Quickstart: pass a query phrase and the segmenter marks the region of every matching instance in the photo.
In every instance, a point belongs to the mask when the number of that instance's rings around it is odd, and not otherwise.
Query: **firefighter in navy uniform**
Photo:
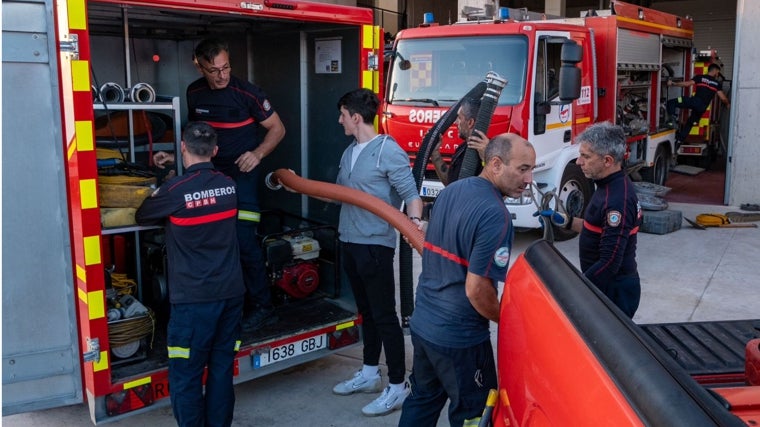
[[[169,382],[173,412],[179,426],[231,426],[234,408],[233,371],[234,357],[240,346],[240,326],[243,310],[245,290],[239,258],[239,249],[236,237],[237,217],[237,191],[233,180],[214,169],[211,158],[217,151],[215,130],[209,125],[201,122],[191,122],[185,128],[181,145],[182,160],[186,170],[184,175],[169,179],[141,204],[134,217],[139,225],[164,225],[166,232],[169,292],[171,307],[167,333],[167,346],[169,361]],[[203,375],[206,368],[205,397],[203,389]]]
[[[691,112],[686,124],[680,128],[676,135],[676,139],[679,143],[684,141],[691,131],[694,124],[699,122],[701,117],[712,101],[716,94],[728,109],[730,107],[730,103],[726,95],[722,92],[720,83],[717,79],[720,73],[720,66],[716,64],[710,64],[706,75],[698,75],[689,80],[681,82],[675,82],[668,79],[667,86],[688,87],[696,85],[696,90],[694,96],[690,97],[679,97],[668,100],[667,105],[667,111],[670,116],[670,121],[674,124],[678,123],[675,114],[676,108],[689,108]]]
[[[631,179],[626,175],[622,165],[626,149],[625,135],[622,128],[606,121],[589,127],[575,139],[580,143],[578,163],[586,177],[594,180],[596,189],[586,209],[584,218],[568,218],[557,212],[542,212],[541,216],[549,216],[554,224],[579,233],[579,253],[581,269],[586,277],[629,317],[633,318],[639,304],[641,291],[636,259],[637,235],[642,219],[641,209]]]
[[[186,93],[189,121],[205,121],[217,130],[219,149],[218,153],[212,160],[216,169],[234,179],[238,190],[238,235],[244,279],[247,292],[246,313],[243,322],[243,330],[248,331],[272,324],[278,320],[271,300],[271,294],[267,280],[262,250],[257,238],[258,225],[260,220],[258,186],[260,180],[259,165],[262,159],[274,150],[285,135],[285,127],[270,103],[265,92],[259,87],[232,75],[228,44],[218,39],[207,39],[200,42],[194,50],[193,62],[203,76],[188,86]],[[171,154],[160,152],[154,156],[154,163],[160,167],[173,160]],[[263,138],[258,137],[262,127],[265,132]]]

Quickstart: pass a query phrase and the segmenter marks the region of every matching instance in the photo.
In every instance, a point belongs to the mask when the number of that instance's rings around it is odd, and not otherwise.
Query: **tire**
[[[649,182],[660,185],[664,185],[668,178],[669,166],[670,161],[668,152],[662,144],[656,149],[653,167],[643,168],[640,173],[643,181]]]
[[[582,217],[589,202],[592,194],[593,186],[592,182],[584,175],[580,167],[574,163],[568,164],[563,174],[560,187],[557,192],[557,196],[562,203],[569,217]],[[552,230],[555,241],[564,241],[574,238],[577,234],[576,232],[552,225]]]

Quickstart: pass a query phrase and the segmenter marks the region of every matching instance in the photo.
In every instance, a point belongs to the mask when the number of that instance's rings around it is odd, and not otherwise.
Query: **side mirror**
[[[572,40],[566,40],[563,44],[561,51],[561,60],[562,64],[560,68],[559,77],[559,98],[561,102],[570,102],[580,97],[581,81],[581,70],[576,64],[582,60],[583,52],[581,46],[576,42]]]

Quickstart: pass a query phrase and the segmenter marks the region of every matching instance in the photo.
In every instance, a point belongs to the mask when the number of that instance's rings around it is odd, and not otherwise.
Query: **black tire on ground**
[[[593,191],[593,183],[583,173],[579,166],[573,163],[567,165],[562,177],[561,185],[557,192],[557,196],[562,203],[569,217],[582,217],[589,202]],[[552,229],[555,241],[564,241],[575,237],[577,233],[573,231],[557,227],[552,224]]]
[[[649,182],[660,185],[664,185],[667,179],[670,165],[669,150],[666,149],[664,144],[662,144],[656,149],[653,167],[642,168],[640,172],[643,181]]]

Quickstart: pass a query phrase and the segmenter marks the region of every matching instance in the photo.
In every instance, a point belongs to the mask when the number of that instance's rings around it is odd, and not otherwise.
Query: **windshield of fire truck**
[[[478,83],[483,80],[490,70],[507,79],[508,83],[503,90],[499,100],[499,105],[513,105],[519,103],[523,97],[526,77],[527,39],[520,36],[480,36],[478,37],[462,37],[411,39],[399,40],[397,46],[388,88],[388,100],[390,104],[425,106],[451,106],[456,102]]]

